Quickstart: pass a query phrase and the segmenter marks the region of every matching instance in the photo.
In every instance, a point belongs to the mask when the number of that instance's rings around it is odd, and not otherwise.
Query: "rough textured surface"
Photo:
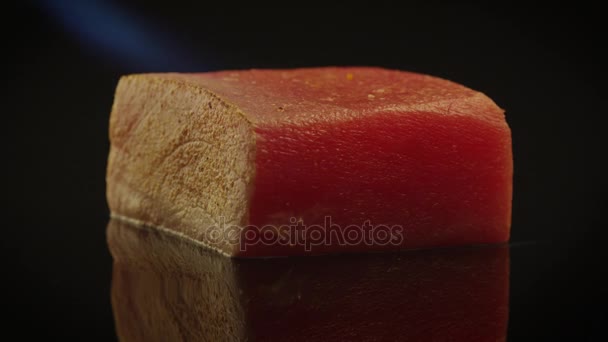
[[[110,139],[112,144],[108,163],[107,184],[107,198],[113,214],[173,229],[196,240],[206,241],[206,227],[217,225],[221,217],[228,224],[240,225],[246,223],[247,208],[246,203],[254,170],[251,163],[255,143],[251,126],[238,110],[211,93],[195,86],[156,77],[142,76],[128,76],[122,78],[118,86],[110,123]],[[224,251],[230,251],[231,247],[223,239],[214,247]]]
[[[504,242],[509,238],[512,186],[511,136],[502,111],[485,95],[452,82],[424,75],[373,68],[319,68],[288,70],[259,70],[197,74],[154,74],[127,76],[119,82],[111,122],[111,148],[108,172],[108,201],[113,214],[175,231],[230,255],[260,256],[445,246]],[[337,243],[319,244],[308,250],[298,244],[256,244],[241,248],[247,232],[268,225],[279,227],[300,221],[305,225],[323,225],[328,215],[332,224],[341,230],[350,225],[363,225],[368,219],[372,225],[402,226],[403,238],[398,244]],[[240,239],[214,239],[210,231],[223,223],[242,227],[235,233]],[[278,229],[267,231],[276,237],[281,235]]]
[[[153,228],[131,226],[113,219],[108,226],[108,243],[114,259],[112,287],[112,303],[118,336],[123,341],[350,341],[504,341],[507,329],[509,281],[509,251],[507,247],[462,248],[402,253],[385,253],[297,258],[245,259],[226,258],[172,234],[165,234]]]

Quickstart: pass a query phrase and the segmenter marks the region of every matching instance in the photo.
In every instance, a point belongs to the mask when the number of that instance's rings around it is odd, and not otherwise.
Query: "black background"
[[[251,68],[278,68],[332,65],[372,65],[426,73],[449,79],[486,93],[505,109],[513,137],[515,165],[511,263],[511,308],[509,339],[518,340],[534,337],[557,338],[602,336],[599,328],[608,323],[603,299],[606,293],[603,242],[606,203],[605,132],[606,103],[603,91],[605,37],[601,32],[605,25],[600,9],[580,3],[576,7],[452,4],[426,2],[382,4],[327,3],[321,7],[251,5],[243,7],[233,3],[220,6],[201,1],[189,3],[182,1],[75,2],[49,0],[10,6],[4,9],[5,22],[16,20],[2,31],[8,76],[3,86],[4,205],[5,224],[1,248],[8,271],[3,278],[5,309],[10,316],[9,328],[18,328],[22,336],[41,335],[69,338],[115,340],[109,296],[111,261],[105,242],[105,226],[108,218],[104,177],[108,147],[108,119],[115,85],[121,74],[151,71],[203,71]]]

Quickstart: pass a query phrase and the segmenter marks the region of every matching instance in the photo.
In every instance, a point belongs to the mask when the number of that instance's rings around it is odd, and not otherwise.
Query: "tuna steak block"
[[[231,256],[273,256],[441,247],[505,242],[509,239],[513,172],[510,131],[502,110],[484,94],[449,81],[421,74],[367,67],[232,71],[192,74],[164,73],[125,76],[119,80],[110,121],[110,150],[107,174],[107,199],[113,216],[176,234]]]

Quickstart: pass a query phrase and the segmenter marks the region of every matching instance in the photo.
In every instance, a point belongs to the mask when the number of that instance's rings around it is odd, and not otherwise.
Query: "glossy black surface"
[[[61,241],[49,238],[30,241],[27,248],[37,253],[17,255],[16,262],[6,264],[11,274],[19,277],[5,277],[6,293],[5,302],[11,309],[10,323],[14,328],[26,324],[32,329],[18,329],[24,337],[42,336],[60,336],[73,339],[112,340],[116,338],[110,298],[112,263],[105,241],[106,222],[96,226],[91,224],[78,227],[82,232],[72,237],[79,243],[71,248],[56,250]],[[598,246],[581,245],[577,248],[564,244],[531,242],[513,244],[510,248],[510,260],[508,322],[507,339],[515,341],[536,338],[573,338],[602,336],[606,317],[604,309],[606,290],[604,284],[605,269],[604,265],[605,255]],[[419,293],[405,292],[393,295],[396,301],[417,303],[418,307],[403,305],[395,317],[407,316],[411,309],[420,310]],[[308,280],[326,277],[308,267],[305,276]],[[446,326],[433,326],[434,321],[426,321],[427,328],[442,336],[441,330]],[[392,315],[380,308],[370,320]],[[423,255],[428,257],[445,255],[445,251],[425,251]],[[346,258],[342,256],[324,257],[329,263]],[[457,303],[461,296],[459,292],[448,289]],[[404,259],[417,257],[416,252],[402,253]],[[277,294],[287,300],[293,297],[289,292]],[[281,259],[279,263],[289,268],[290,259]],[[50,229],[67,228],[50,224],[43,227]],[[368,290],[375,285],[368,280],[365,285]],[[368,260],[363,256],[352,256],[356,260]],[[445,316],[453,313],[443,312],[436,314]],[[351,273],[351,280],[356,280],[357,276]],[[396,254],[389,254],[388,258],[396,258]],[[170,280],[176,275],[164,275]],[[461,309],[465,312],[471,308],[465,306]],[[358,304],[365,307],[365,299]],[[89,233],[91,229],[96,229],[96,234]],[[371,262],[379,256],[370,256]],[[410,279],[401,274],[401,280]],[[389,306],[385,308],[395,310],[395,306]],[[345,311],[347,316],[353,312]],[[297,260],[293,264],[303,263]],[[467,267],[466,261],[461,267]]]
[[[513,137],[515,171],[510,276],[508,340],[598,340],[605,336],[603,329],[607,324],[605,222],[607,182],[606,155],[605,53],[603,49],[603,11],[581,3],[567,6],[518,7],[509,3],[500,6],[402,2],[385,7],[375,4],[297,8],[292,4],[268,7],[252,3],[248,9],[231,3],[211,5],[206,2],[161,1],[91,2],[95,7],[44,0],[8,5],[3,13],[16,21],[3,31],[5,69],[3,99],[3,233],[0,244],[4,264],[3,281],[4,328],[23,337],[44,337],[68,340],[116,340],[110,297],[112,261],[106,242],[107,209],[105,197],[108,116],[116,83],[121,74],[149,71],[198,71],[258,67],[288,67],[326,65],[374,65],[421,72],[447,78],[484,92],[505,109]]]

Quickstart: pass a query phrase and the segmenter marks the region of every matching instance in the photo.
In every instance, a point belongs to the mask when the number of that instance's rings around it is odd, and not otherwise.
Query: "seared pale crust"
[[[208,234],[211,229],[222,224],[239,226],[247,223],[247,203],[254,172],[255,141],[251,125],[239,109],[202,88],[176,80],[147,75],[124,76],[119,82],[110,121],[110,134],[111,148],[108,161],[107,184],[107,199],[113,216],[127,218],[132,221],[169,229],[214,248],[225,254],[231,255],[233,246],[224,238],[210,244]]]

